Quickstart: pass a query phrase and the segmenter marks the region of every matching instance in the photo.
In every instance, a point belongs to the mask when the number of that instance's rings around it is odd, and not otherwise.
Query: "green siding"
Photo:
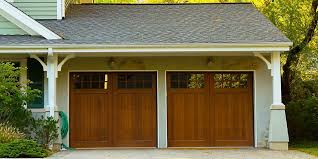
[[[6,19],[4,17],[0,16],[0,35],[25,35],[29,34],[27,33],[14,24],[10,22]]]
[[[57,0],[14,0],[14,2],[10,4],[12,4],[22,11],[26,14],[35,19],[56,19],[57,17]]]

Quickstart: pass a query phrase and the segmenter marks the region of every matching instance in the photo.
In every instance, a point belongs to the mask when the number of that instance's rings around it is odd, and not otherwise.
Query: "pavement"
[[[81,150],[75,150],[61,151],[52,155],[48,158],[55,159],[116,159],[318,159],[314,156],[300,152],[295,150],[283,151],[275,151],[266,149],[248,148],[243,149],[103,149]]]

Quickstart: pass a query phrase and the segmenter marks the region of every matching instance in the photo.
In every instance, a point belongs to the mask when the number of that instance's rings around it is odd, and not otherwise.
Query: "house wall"
[[[255,86],[254,90],[255,95],[254,99],[255,105],[255,120],[254,118],[255,126],[255,143],[256,147],[265,147],[267,142],[269,121],[270,106],[272,103],[272,80],[270,72],[264,62],[255,57],[246,57],[242,56],[240,57],[213,57],[214,62],[213,66],[207,66],[207,57],[145,57],[127,58],[121,57],[115,58],[117,65],[111,68],[109,64],[109,58],[104,57],[88,58],[78,58],[72,59],[65,64],[62,69],[57,80],[57,104],[60,110],[62,110],[68,113],[68,107],[69,97],[68,93],[69,83],[69,72],[76,71],[89,71],[134,70],[158,70],[158,111],[160,114],[158,118],[159,131],[158,129],[159,138],[158,143],[160,147],[166,147],[166,131],[167,133],[166,124],[167,109],[166,100],[165,73],[169,70],[204,70],[208,71],[223,70],[254,70]],[[68,145],[68,138],[62,141]],[[47,90],[46,92],[45,103],[47,103]]]
[[[22,11],[26,14],[30,16],[35,19],[57,19],[57,0],[13,0],[12,4],[16,7]]]
[[[21,29],[17,26],[6,19],[0,15],[0,35],[27,35],[27,33],[23,30]]]

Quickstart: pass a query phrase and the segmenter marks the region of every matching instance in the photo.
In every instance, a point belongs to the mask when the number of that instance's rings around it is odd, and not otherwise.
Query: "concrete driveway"
[[[57,153],[50,157],[51,158],[79,159],[312,159],[316,158],[316,157],[300,152],[292,150],[288,151],[273,151],[266,149],[254,149],[204,149],[200,150],[196,149],[125,149],[127,150],[119,149],[113,149],[109,150],[105,149],[101,150],[80,150],[64,151]]]

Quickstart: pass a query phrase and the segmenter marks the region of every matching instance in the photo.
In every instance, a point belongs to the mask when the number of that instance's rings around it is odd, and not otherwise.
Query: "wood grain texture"
[[[70,107],[70,146],[76,148],[109,147],[156,147],[156,81],[153,81],[153,87],[150,89],[117,89],[116,73],[108,73],[108,89],[76,89],[72,88],[74,80],[71,80],[70,88],[71,92]],[[156,79],[154,74],[154,79]]]
[[[168,73],[167,79],[168,87],[168,147],[197,147],[220,146],[253,146],[253,77],[252,73],[248,73],[248,88],[214,88],[214,73],[205,73],[205,88],[199,89],[174,89],[170,87],[170,79],[171,73]]]

